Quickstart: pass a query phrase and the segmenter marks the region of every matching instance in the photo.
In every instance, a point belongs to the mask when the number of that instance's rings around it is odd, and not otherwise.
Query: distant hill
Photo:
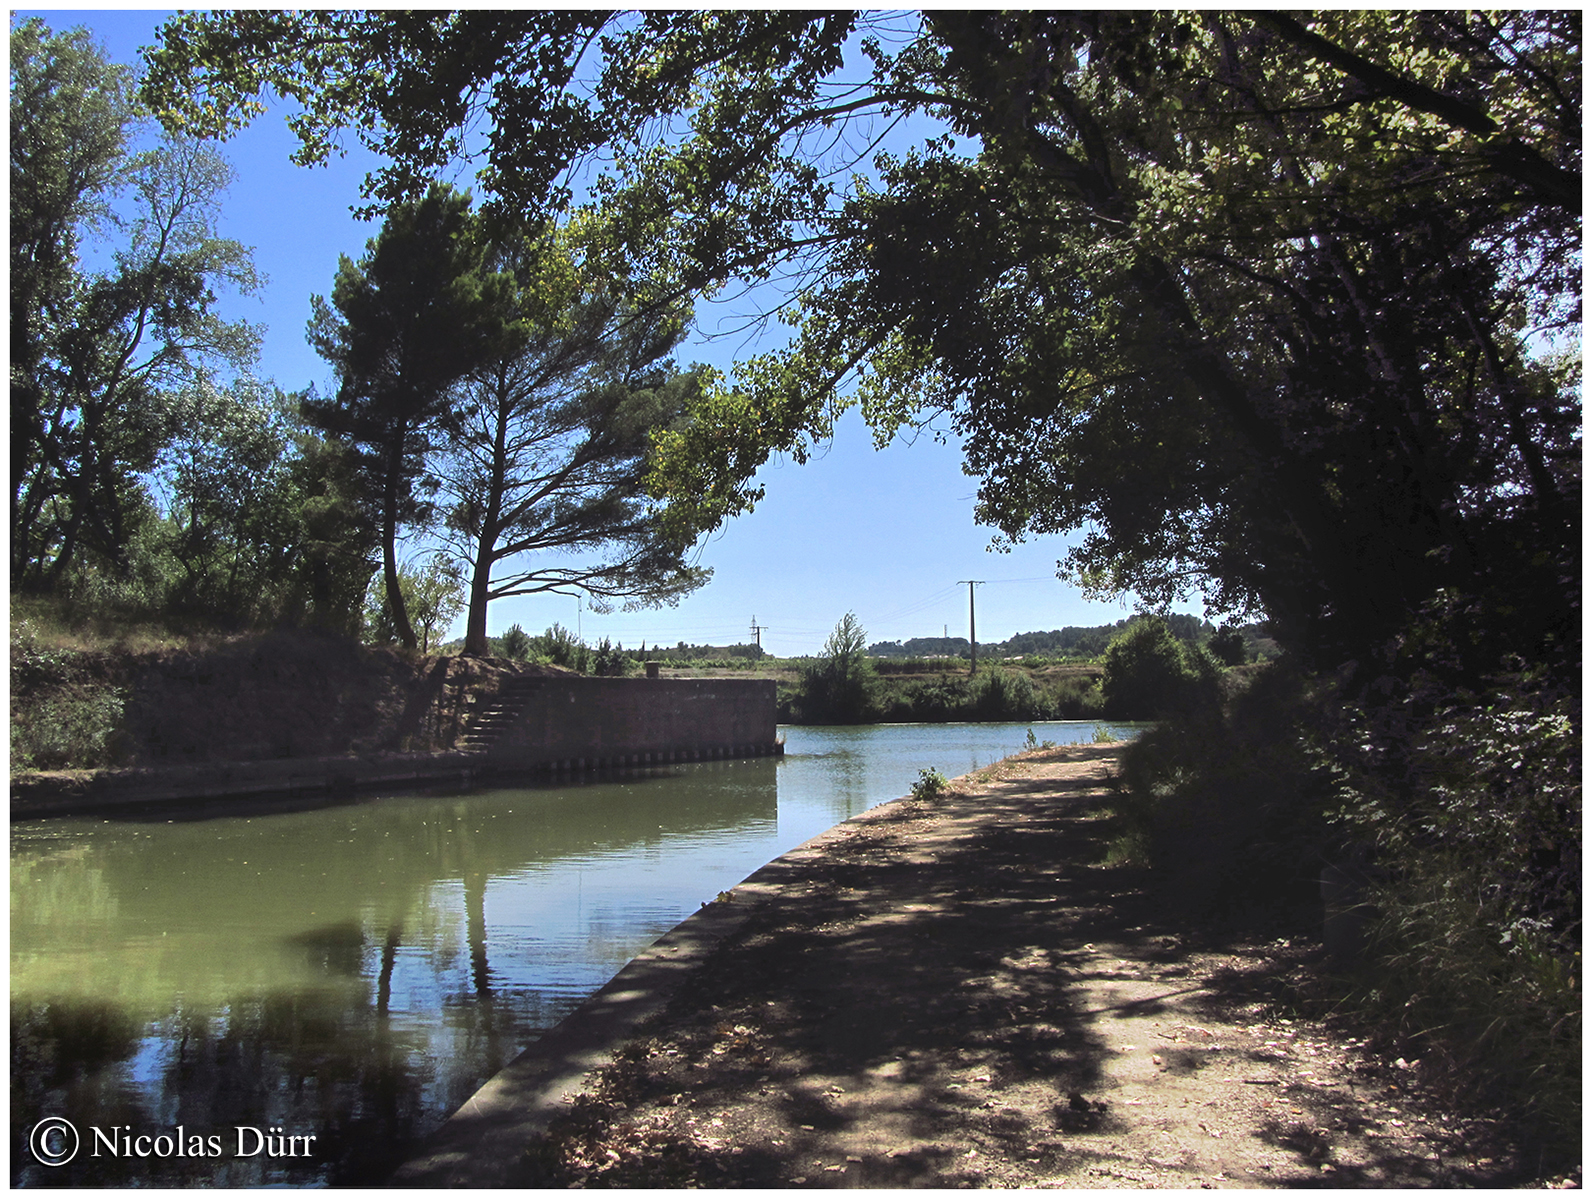
[[[878,642],[868,647],[867,654],[874,657],[968,657],[969,641],[961,637],[940,637],[936,638],[915,638],[902,642]]]
[[[1108,625],[1019,633],[999,643],[980,643],[980,655],[995,657],[1037,656],[1093,658],[1105,653],[1107,646],[1134,618],[1126,618]],[[876,642],[868,647],[867,654],[880,658],[952,657],[967,659],[970,644],[964,637],[928,637]],[[1216,633],[1216,625],[1192,615],[1174,613],[1166,618],[1174,635],[1190,643],[1203,644]],[[1238,627],[1246,639],[1252,658],[1270,658],[1277,654],[1275,643],[1265,637],[1258,623]]]
[[[1107,644],[1128,622],[1122,621],[1112,625],[1093,627],[1073,627],[1045,632],[1020,633],[1000,643],[979,643],[981,656],[989,655],[995,657],[1034,655],[1060,656],[1070,654],[1089,657],[1104,653]],[[868,655],[883,658],[946,657],[968,658],[970,641],[964,637],[925,637],[896,642],[877,642],[868,648]]]

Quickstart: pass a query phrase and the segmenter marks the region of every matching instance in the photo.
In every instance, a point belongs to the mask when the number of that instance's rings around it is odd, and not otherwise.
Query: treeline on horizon
[[[980,659],[1014,659],[1096,661],[1105,654],[1111,642],[1139,618],[1133,616],[1110,624],[1014,634],[1001,642],[979,644]],[[756,642],[722,645],[678,643],[648,647],[644,639],[632,650],[616,645],[611,649],[635,663],[647,662],[708,664],[778,659]],[[1189,614],[1171,613],[1161,617],[1174,637],[1196,647],[1210,644],[1227,630],[1241,638],[1242,655],[1234,661],[1263,661],[1278,657],[1279,649],[1260,622],[1220,627]],[[928,660],[921,665],[932,669],[936,659],[969,659],[969,641],[962,637],[924,637],[871,643],[864,652],[868,657],[891,660]],[[564,645],[571,635],[556,623],[538,639],[522,642],[519,635],[507,634],[488,638],[489,653],[505,657],[523,657],[533,645],[546,648],[541,655],[551,661],[552,648]],[[440,653],[459,653],[464,647],[464,639],[456,639],[437,647]],[[609,646],[607,637],[600,645]],[[590,648],[595,655],[598,644]]]
[[[1066,658],[1088,661],[1104,655],[1111,640],[1130,626],[1136,618],[1128,617],[1111,624],[1019,633],[999,642],[978,644],[980,658]],[[866,653],[878,659],[947,657],[968,659],[970,642],[964,636],[911,638],[904,641],[882,641],[869,644]],[[1215,624],[1189,614],[1171,613],[1162,616],[1174,637],[1192,644],[1206,644],[1221,631]],[[1278,647],[1266,634],[1263,623],[1253,622],[1231,627],[1244,639],[1249,660],[1277,657]]]

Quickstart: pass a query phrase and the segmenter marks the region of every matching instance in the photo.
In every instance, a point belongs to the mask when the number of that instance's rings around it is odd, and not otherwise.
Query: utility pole
[[[969,621],[970,661],[970,674],[975,674],[977,663],[977,645],[975,632],[974,587],[987,581],[965,580],[967,581],[956,581],[960,584],[967,583],[969,587]]]
[[[759,625],[756,621],[755,615],[753,615],[751,625],[751,632],[760,651],[761,651],[761,632],[765,627]]]

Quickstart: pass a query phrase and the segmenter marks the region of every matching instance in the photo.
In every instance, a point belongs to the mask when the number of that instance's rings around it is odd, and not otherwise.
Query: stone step
[[[456,747],[464,752],[477,753],[487,750],[507,728],[511,727],[519,715],[527,697],[540,681],[535,678],[511,678],[503,682],[489,704],[471,720],[467,729],[456,742]]]

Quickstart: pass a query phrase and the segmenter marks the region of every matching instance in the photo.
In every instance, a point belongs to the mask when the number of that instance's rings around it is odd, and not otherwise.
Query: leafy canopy
[[[495,238],[492,261],[513,288],[504,294],[511,337],[455,389],[433,465],[445,500],[445,536],[473,571],[466,652],[486,652],[487,605],[497,598],[541,592],[584,593],[599,612],[616,603],[631,608],[671,603],[709,578],[709,572],[686,561],[698,532],[668,521],[666,507],[647,496],[653,436],[679,420],[701,391],[701,370],[679,371],[671,356],[690,323],[689,305],[648,305],[645,285],[593,271],[568,232],[552,238],[516,233]]]
[[[419,641],[409,619],[396,548],[401,526],[425,522],[430,508],[423,494],[427,460],[440,423],[450,409],[453,387],[512,338],[511,280],[487,267],[488,248],[472,215],[468,196],[438,185],[418,201],[397,205],[358,263],[342,255],[330,302],[314,296],[309,341],[338,370],[339,390],[333,399],[305,401],[305,417],[318,429],[354,447],[365,483],[364,492],[381,539],[386,610],[399,641],[412,649]]]
[[[217,235],[220,199],[232,179],[230,167],[214,148],[180,136],[166,136],[144,151],[131,149],[148,113],[135,101],[127,69],[110,63],[82,29],[56,35],[36,17],[11,30],[11,394],[12,442],[11,566],[13,583],[24,588],[62,587],[73,574],[93,567],[128,575],[128,547],[154,515],[144,479],[177,429],[172,397],[210,369],[245,366],[256,354],[260,331],[244,322],[225,322],[216,311],[216,292],[227,285],[250,294],[260,283],[247,248]],[[98,271],[86,269],[78,256],[86,240],[104,235],[115,239],[111,264]]]
[[[737,279],[789,281],[791,346],[754,358],[703,397],[690,422],[661,435],[653,486],[709,524],[756,502],[755,470],[775,451],[801,458],[845,403],[858,403],[882,440],[909,426],[948,420],[981,483],[977,516],[1009,538],[1082,530],[1062,570],[1094,593],[1134,592],[1156,605],[1198,588],[1213,609],[1268,612],[1284,640],[1321,662],[1400,656],[1413,626],[1431,617],[1451,629],[1449,669],[1472,679],[1508,653],[1573,659],[1579,438],[1580,15],[1568,12],[1012,13],[932,11],[919,16],[797,13],[187,15],[168,24],[145,89],[172,122],[217,131],[240,119],[265,83],[307,104],[303,155],[314,160],[346,126],[393,159],[370,189],[389,200],[473,149],[462,130],[485,118],[483,185],[498,210],[527,211],[570,194],[573,170],[604,154],[612,169],[592,187],[614,263],[692,291]],[[907,113],[935,119],[949,132],[902,156],[876,155],[870,172],[849,170],[878,125]]]

